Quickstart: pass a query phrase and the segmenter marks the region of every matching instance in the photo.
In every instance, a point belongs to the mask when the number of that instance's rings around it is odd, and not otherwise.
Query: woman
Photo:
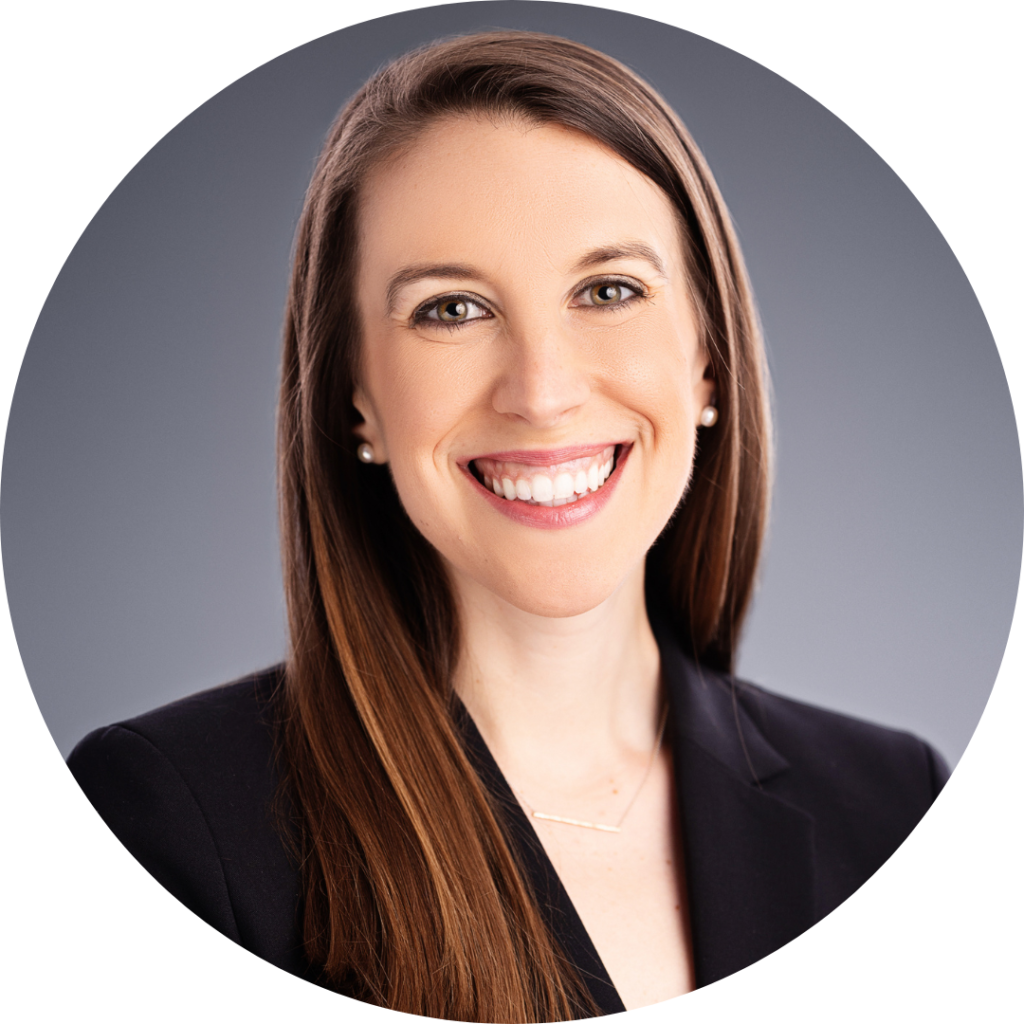
[[[376,75],[339,115],[314,174],[300,225],[287,315],[279,425],[282,531],[291,643],[287,665],[87,736],[68,762],[95,806],[142,864],[200,916],[263,958],[352,996],[404,1011],[467,1021],[561,1020],[646,1005],[718,979],[782,946],[846,898],[893,852],[932,802],[946,774],[938,756],[920,740],[772,696],[730,676],[767,513],[770,442],[763,349],[741,255],[712,176],[682,124],[650,88],[615,61],[573,42],[527,33],[497,33],[458,38],[406,56]]]

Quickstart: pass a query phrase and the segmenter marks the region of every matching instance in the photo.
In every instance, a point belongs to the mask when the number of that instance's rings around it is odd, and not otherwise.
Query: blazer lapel
[[[763,784],[789,769],[788,763],[772,748],[735,699],[733,681],[700,668],[684,656],[673,639],[659,634],[663,673],[670,706],[669,722],[685,860],[697,985],[707,985],[747,966],[790,941],[815,922],[814,820],[808,813],[770,794]]]
[[[464,705],[456,699],[455,716],[470,760],[488,791],[505,827],[507,837],[528,883],[533,890],[540,911],[562,953],[576,969],[599,1013],[605,1015],[625,1012],[625,1007],[593,943],[530,822],[508,784]],[[575,1015],[580,1018],[592,1016],[587,1007],[578,1005]]]

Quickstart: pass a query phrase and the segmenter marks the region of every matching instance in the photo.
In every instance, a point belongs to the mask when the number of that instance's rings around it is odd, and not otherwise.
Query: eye
[[[618,306],[644,293],[641,286],[623,281],[605,281],[596,282],[586,286],[578,296],[577,305],[601,307]]]
[[[414,323],[429,322],[439,323],[448,326],[457,326],[474,320],[491,318],[492,314],[478,301],[468,295],[450,295],[430,300],[419,308],[414,315]]]

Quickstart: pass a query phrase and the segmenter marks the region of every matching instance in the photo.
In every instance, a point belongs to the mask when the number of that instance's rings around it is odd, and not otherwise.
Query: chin
[[[480,579],[481,584],[511,605],[528,614],[550,618],[567,618],[582,615],[595,609],[615,594],[630,574],[629,569],[624,567],[622,573],[594,573],[580,572],[576,566],[559,573],[524,572],[522,566],[500,579]]]

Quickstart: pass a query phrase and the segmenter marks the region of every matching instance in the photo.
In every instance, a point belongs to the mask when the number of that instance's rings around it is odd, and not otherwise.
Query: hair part
[[[698,660],[728,672],[750,596],[766,519],[771,445],[763,348],[746,272],[727,212],[704,160],[679,119],[647,84],[615,60],[573,41],[527,32],[495,32],[446,40],[408,54],[378,72],[342,110],[330,131],[309,188],[298,232],[286,317],[279,415],[279,476],[282,546],[291,643],[284,690],[281,742],[288,799],[295,810],[303,877],[305,950],[327,984],[356,997],[405,1012],[458,1020],[519,1022],[568,1019],[596,1012],[583,984],[557,947],[506,839],[501,819],[463,749],[453,713],[452,673],[459,650],[459,618],[439,556],[406,516],[386,468],[360,464],[355,453],[358,415],[352,403],[361,348],[354,292],[359,190],[367,175],[442,117],[474,112],[566,127],[604,144],[659,186],[680,214],[689,279],[716,387],[719,424],[701,438],[687,495],[647,558],[648,598]]]

